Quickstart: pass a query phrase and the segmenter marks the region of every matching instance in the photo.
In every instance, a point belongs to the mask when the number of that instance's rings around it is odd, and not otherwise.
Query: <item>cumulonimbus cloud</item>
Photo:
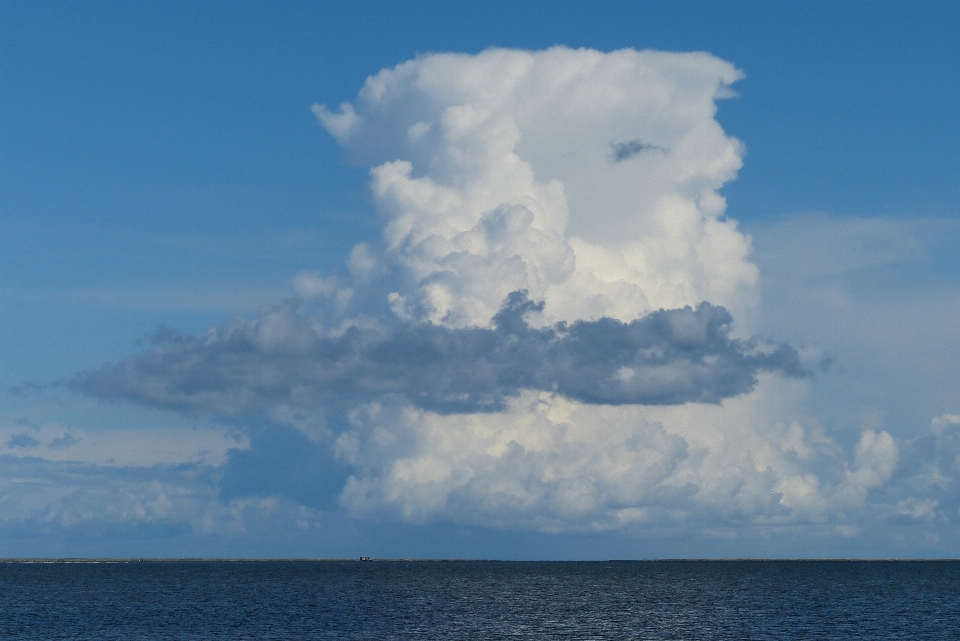
[[[666,405],[693,402],[715,403],[753,390],[759,371],[776,371],[797,377],[804,374],[797,351],[787,345],[765,346],[729,337],[731,317],[723,308],[704,303],[693,309],[660,310],[628,323],[608,318],[532,329],[523,314],[543,309],[523,292],[512,293],[487,328],[450,328],[426,323],[370,328],[353,327],[334,335],[298,317],[293,303],[266,311],[252,322],[228,324],[202,338],[170,338],[155,349],[74,377],[72,388],[100,398],[121,398],[162,407],[216,412],[247,413],[281,403],[315,406],[337,394],[368,401],[392,394],[401,396],[417,407],[443,413],[504,410],[507,400],[526,390],[552,392],[584,403]]]
[[[231,320],[196,338],[166,332],[155,347],[73,378],[72,387],[90,396],[228,417],[251,416],[295,424],[352,469],[338,498],[349,513],[524,527],[550,531],[604,530],[762,532],[796,526],[823,536],[854,532],[849,518],[944,518],[947,492],[928,489],[956,475],[954,439],[959,429],[953,415],[936,424],[936,436],[906,444],[881,431],[865,430],[852,452],[845,452],[820,424],[797,410],[804,385],[797,349],[748,338],[758,296],[758,271],[750,260],[751,240],[727,214],[720,188],[741,168],[744,147],[715,121],[717,102],[743,74],[729,63],[708,54],[554,48],[543,51],[492,49],[473,55],[432,53],[368,77],[356,99],[335,109],[314,105],[320,123],[343,147],[347,160],[369,168],[371,198],[382,234],[355,247],[346,263],[348,274],[303,273],[292,282],[298,296],[316,301],[320,315],[299,314],[296,300],[263,309],[255,318]],[[320,429],[331,406],[339,412],[337,426]],[[932,468],[926,450],[939,452]]]

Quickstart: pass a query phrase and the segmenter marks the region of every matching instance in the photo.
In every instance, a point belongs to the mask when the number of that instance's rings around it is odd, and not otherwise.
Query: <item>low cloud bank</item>
[[[759,371],[776,371],[793,377],[804,374],[797,351],[788,345],[763,346],[755,341],[730,338],[731,317],[724,308],[702,302],[698,307],[657,311],[628,323],[609,318],[533,329],[523,316],[543,309],[521,292],[513,292],[492,320],[492,327],[455,329],[426,323],[368,327],[352,326],[337,334],[297,315],[294,301],[262,312],[255,320],[230,322],[201,337],[164,336],[157,348],[76,376],[70,383],[75,390],[103,399],[123,399],[154,406],[240,415],[260,411],[271,405],[318,406],[333,395],[367,401],[397,394],[419,408],[444,414],[501,411],[507,400],[525,390],[549,392],[589,404],[675,405],[690,402],[715,403],[753,390]]]

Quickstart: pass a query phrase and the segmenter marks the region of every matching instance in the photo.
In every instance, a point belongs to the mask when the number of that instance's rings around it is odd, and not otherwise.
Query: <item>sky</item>
[[[954,249],[960,237],[960,7],[950,2],[286,2],[94,2],[0,2],[0,557],[340,557],[542,559],[781,557],[943,558],[960,556],[960,262]]]

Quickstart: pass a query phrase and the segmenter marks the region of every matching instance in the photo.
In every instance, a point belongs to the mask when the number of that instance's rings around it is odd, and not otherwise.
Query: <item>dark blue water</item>
[[[226,561],[160,561],[87,563],[0,563],[0,639],[285,639],[618,639],[771,639],[960,639],[960,562],[746,561],[578,562]]]

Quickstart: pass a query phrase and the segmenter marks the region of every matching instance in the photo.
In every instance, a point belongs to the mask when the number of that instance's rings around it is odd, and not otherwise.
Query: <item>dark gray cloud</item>
[[[639,139],[632,140],[618,143],[609,143],[612,150],[612,159],[616,162],[621,162],[629,159],[642,153],[652,151],[658,151],[662,153],[668,153],[668,149],[662,146],[646,143]]]
[[[214,329],[203,337],[168,336],[156,347],[95,371],[80,373],[69,383],[74,390],[103,399],[124,399],[153,406],[235,415],[252,414],[280,404],[305,406],[368,400],[398,394],[421,408],[446,413],[500,410],[509,398],[526,389],[548,391],[587,403],[664,405],[691,402],[714,403],[753,390],[760,371],[775,371],[796,377],[804,374],[797,351],[787,345],[768,346],[729,337],[731,318],[726,309],[703,302],[695,309],[660,310],[627,324],[611,318],[538,328],[529,327],[524,314],[543,308],[521,292],[512,293],[494,319],[494,328],[454,329],[428,324],[370,328],[352,327],[336,336],[296,314],[296,300],[262,311],[255,319],[234,321]]]

